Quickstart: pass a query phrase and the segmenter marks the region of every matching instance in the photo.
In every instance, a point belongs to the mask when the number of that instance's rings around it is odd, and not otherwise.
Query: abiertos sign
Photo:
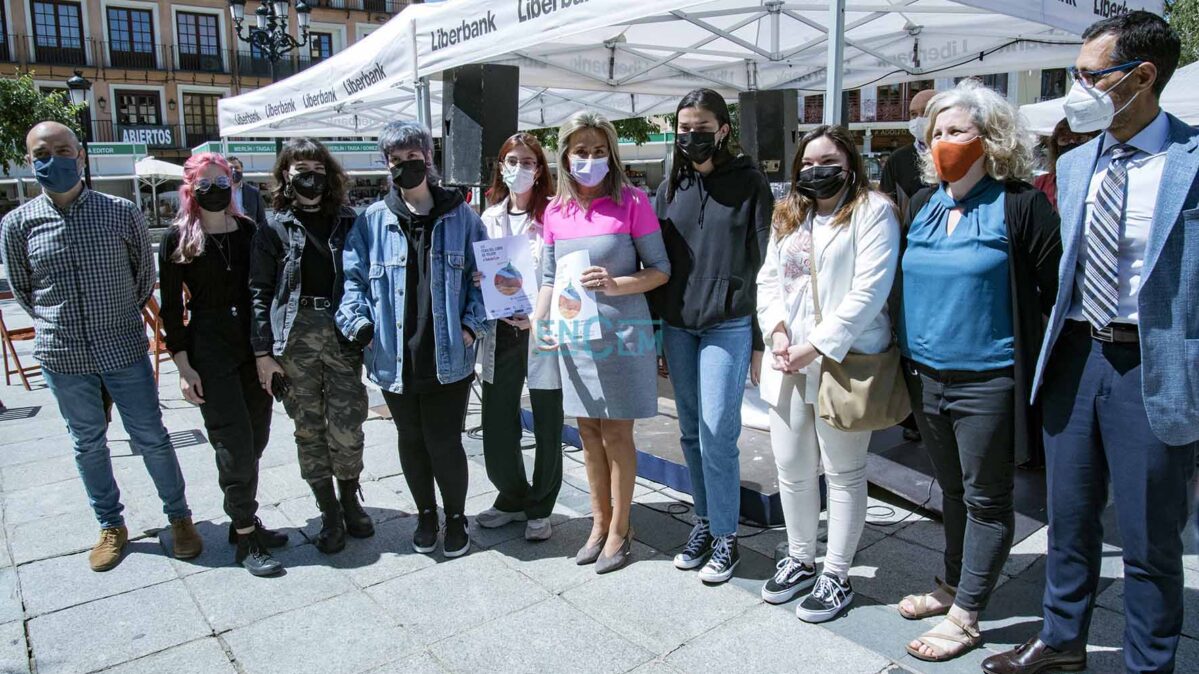
[[[118,128],[118,135],[120,142],[129,143],[141,143],[151,147],[178,147],[173,129],[168,126],[150,126],[123,126]]]

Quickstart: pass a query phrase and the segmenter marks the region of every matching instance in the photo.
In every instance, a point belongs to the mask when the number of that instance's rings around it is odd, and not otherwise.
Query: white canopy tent
[[[1163,109],[1191,125],[1199,125],[1199,89],[1194,84],[1199,81],[1199,61],[1177,70],[1164,90],[1160,101]],[[1028,121],[1030,130],[1039,135],[1050,136],[1055,126],[1065,117],[1063,106],[1066,97],[1062,97],[1042,102],[1021,106],[1021,111]]]
[[[175,181],[182,181],[184,177],[184,171],[182,166],[147,156],[137,161],[134,168],[139,188],[135,190],[139,207],[141,207],[140,190],[140,185],[145,184],[151,188],[152,198],[151,202],[154,215],[155,227],[160,224],[158,216],[159,198],[158,187],[168,182]]]
[[[422,79],[463,64],[486,62],[520,66],[520,126],[554,126],[579,108],[590,107],[617,119],[671,110],[681,94],[699,86],[713,87],[730,98],[753,89],[792,88],[810,93],[837,92],[826,98],[826,119],[839,119],[840,89],[926,78],[958,76],[1067,65],[1077,53],[1078,33],[1095,19],[1090,2],[1080,9],[1054,0],[827,0],[816,2],[786,2],[782,0],[520,0],[457,0],[447,3],[410,6],[367,38],[314,67],[274,85],[219,102],[222,136],[264,137],[306,134],[373,135],[384,122],[407,116],[436,121],[418,103]],[[1128,6],[1160,11],[1161,0],[1129,0]]]

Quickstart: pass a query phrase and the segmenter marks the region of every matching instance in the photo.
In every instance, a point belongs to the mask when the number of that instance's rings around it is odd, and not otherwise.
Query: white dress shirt
[[[1141,286],[1145,249],[1156,207],[1158,193],[1166,161],[1166,153],[1169,137],[1169,121],[1163,110],[1155,119],[1127,142],[1138,151],[1126,160],[1127,174],[1127,194],[1118,254],[1119,282],[1119,298],[1117,312],[1113,322],[1131,324],[1138,323],[1137,295]],[[1079,250],[1071,309],[1066,318],[1083,322],[1082,302],[1087,254],[1087,235],[1098,190],[1106,176],[1111,160],[1110,150],[1120,142],[1108,132],[1104,132],[1101,153],[1090,182],[1084,210],[1084,237]]]
[[[232,191],[233,201],[237,208],[237,211],[244,214],[245,212],[243,201],[243,189],[244,185],[240,184],[238,185],[234,185]]]

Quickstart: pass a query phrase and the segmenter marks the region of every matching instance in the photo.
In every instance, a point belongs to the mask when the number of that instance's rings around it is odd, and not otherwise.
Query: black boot
[[[317,549],[327,554],[338,552],[345,547],[345,531],[341,509],[337,496],[332,478],[309,482],[318,503],[322,517],[322,528],[314,542]]]
[[[421,511],[418,516],[418,525],[413,537],[413,546],[416,552],[424,554],[432,552],[436,547],[439,528],[439,518],[436,508],[431,510]]]
[[[467,517],[461,514],[455,515],[446,514],[446,527],[443,546],[443,553],[446,558],[455,558],[465,555],[470,549],[470,539],[467,530]]]
[[[287,535],[283,533],[265,528],[259,518],[255,517],[254,523],[262,543],[269,548],[276,548],[285,546],[289,540]],[[229,526],[228,541],[231,544],[237,544],[237,527],[232,522]]]
[[[253,576],[268,576],[280,573],[283,569],[282,563],[272,557],[258,534],[258,529],[253,532],[245,534],[237,534],[237,547],[235,557],[235,563],[239,564],[248,570]]]
[[[358,496],[362,493],[358,479],[346,480],[337,479],[339,498],[343,513],[345,528],[350,535],[357,538],[366,538],[375,535],[372,520],[359,503]]]

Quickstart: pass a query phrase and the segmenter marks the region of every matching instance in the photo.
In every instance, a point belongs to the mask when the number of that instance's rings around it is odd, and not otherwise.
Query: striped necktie
[[[1099,188],[1090,215],[1087,233],[1087,256],[1084,275],[1083,310],[1084,318],[1097,330],[1105,329],[1117,313],[1119,301],[1119,243],[1122,236],[1124,212],[1127,188],[1127,171],[1126,160],[1137,152],[1136,148],[1125,144],[1118,144],[1111,149],[1111,159],[1106,175]]]

